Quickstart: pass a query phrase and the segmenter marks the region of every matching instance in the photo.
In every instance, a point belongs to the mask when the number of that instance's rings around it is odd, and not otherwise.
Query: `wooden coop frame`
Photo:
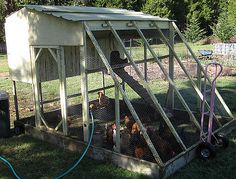
[[[199,110],[203,96],[201,90],[201,79],[205,72],[203,67],[193,52],[176,25],[173,21],[137,12],[118,9],[113,9],[81,7],[37,6],[29,5],[6,18],[6,35],[10,73],[13,83],[16,111],[16,117],[19,118],[16,89],[15,81],[19,81],[31,83],[34,92],[35,122],[36,128],[43,125],[49,130],[56,131],[62,126],[64,136],[68,136],[67,115],[68,111],[66,82],[67,74],[65,46],[75,46],[79,47],[79,72],[70,75],[72,76],[81,75],[81,93],[76,95],[82,95],[82,109],[84,141],[88,143],[90,132],[89,127],[90,123],[89,110],[88,85],[88,73],[98,70],[107,69],[114,82],[115,92],[115,116],[117,129],[116,142],[116,152],[120,153],[120,121],[119,96],[122,96],[133,117],[137,123],[147,144],[157,163],[160,168],[164,168],[177,159],[190,151],[197,146],[197,144],[190,147],[186,146],[172,124],[166,111],[160,104],[155,96],[146,80],[147,64],[145,68],[144,76],[137,66],[137,62],[146,64],[149,60],[157,63],[169,83],[167,107],[174,110],[174,95],[175,93],[190,117],[196,128],[200,129],[199,123],[175,84],[174,79],[174,61],[175,59],[189,80],[198,97]],[[128,98],[126,93],[118,79],[115,72],[115,67],[110,65],[108,57],[99,43],[93,32],[104,32],[106,31],[111,32],[115,38],[115,40],[120,52],[126,56],[129,62],[128,65],[132,65],[140,80],[140,82],[146,90],[155,108],[160,114],[171,131],[176,140],[181,147],[183,151],[172,159],[164,163],[157,152],[138,115]],[[61,120],[54,129],[49,128],[44,118],[42,111],[43,105],[40,76],[39,67],[39,58],[46,50],[56,65],[58,70],[58,76],[60,87]],[[117,32],[119,30],[135,30],[142,40],[144,44],[144,60],[136,62],[129,53],[123,43],[121,38]],[[197,64],[197,82],[196,84],[181,61],[174,49],[174,33],[177,33],[189,51],[191,55]],[[166,57],[159,57],[155,51],[151,47],[144,34],[145,29],[155,30],[163,41],[169,48],[169,72],[167,72],[160,59]],[[93,45],[97,54],[103,65],[97,69],[90,70],[87,68],[88,50]],[[229,126],[235,118],[217,90],[216,93],[218,99],[232,120],[223,125],[219,121],[217,116],[215,116],[216,122],[219,127],[215,133]],[[23,37],[17,37],[12,30],[13,23],[24,24],[20,29],[24,33]],[[16,49],[16,45],[23,45],[24,47],[24,53]],[[148,49],[154,59],[147,59],[146,53]],[[168,39],[164,33],[163,33],[162,29],[169,29]],[[54,35],[50,28],[59,29]],[[26,64],[23,69],[27,71],[27,73],[18,70]],[[46,30],[40,25],[49,25]],[[37,18],[36,22],[30,20]],[[17,59],[20,63],[15,65]],[[34,35],[39,36],[38,40]],[[88,45],[88,39],[91,43]],[[51,21],[55,22],[50,25]],[[210,82],[210,78],[206,79]],[[208,109],[210,104],[207,104]],[[41,33],[48,33],[46,35]]]

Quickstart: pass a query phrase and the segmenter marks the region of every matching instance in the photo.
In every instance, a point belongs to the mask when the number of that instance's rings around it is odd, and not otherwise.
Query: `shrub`
[[[228,18],[228,14],[225,12],[221,14],[218,20],[218,22],[216,25],[215,23],[213,27],[211,27],[213,31],[213,35],[217,37],[223,42],[228,42],[236,33],[236,29],[234,25],[230,22]]]
[[[194,43],[202,39],[205,34],[205,30],[200,28],[200,23],[197,18],[193,18],[187,25],[186,30],[185,29],[184,34],[186,38],[189,42],[193,42]]]

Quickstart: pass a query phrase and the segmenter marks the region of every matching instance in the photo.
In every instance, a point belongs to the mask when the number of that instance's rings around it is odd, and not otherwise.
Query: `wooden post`
[[[197,63],[197,85],[201,92],[201,85],[202,87],[201,78],[201,70],[199,65]],[[199,98],[197,98],[197,111],[201,112],[201,99]]]
[[[80,62],[81,80],[81,91],[82,109],[83,127],[83,129],[84,141],[87,142],[89,141],[89,137],[90,133],[89,126],[90,123],[89,114],[88,89],[88,85],[86,69],[87,50],[86,35],[86,33],[83,34],[83,39],[84,43],[83,46],[80,47]]]
[[[44,106],[43,101],[42,88],[42,84],[40,81],[39,86],[39,90],[40,100],[41,108],[41,112],[44,113]]]
[[[103,69],[102,71],[102,85],[104,96],[105,94],[105,74]]]
[[[145,43],[144,46],[144,77],[146,81],[148,80],[147,77],[147,47]]]
[[[17,82],[13,81],[13,89],[14,103],[16,116],[16,120],[19,120],[20,119],[19,115],[18,102],[17,96],[16,83]]]
[[[120,111],[119,96],[119,86],[117,86],[116,82],[115,85],[115,111],[116,127],[116,149],[115,147],[116,151],[116,152],[120,152]]]
[[[61,112],[62,121],[63,133],[64,135],[68,135],[67,118],[67,99],[66,82],[65,64],[64,53],[64,49],[61,45],[57,50],[57,54],[58,68],[59,77],[60,89],[60,94]]]
[[[167,96],[167,107],[171,109],[174,109],[174,91],[173,87],[169,82],[169,88]],[[171,80],[174,81],[174,56],[170,48],[169,49],[169,75]],[[174,49],[174,30],[172,24],[173,23],[169,23],[169,42],[172,48]]]
[[[35,53],[35,49],[32,45],[31,47],[31,60],[32,76],[32,82],[34,83],[32,83],[34,91],[34,98],[35,114],[35,123],[36,127],[40,127],[42,123],[40,116],[40,102],[39,91],[39,87],[38,70],[37,60],[38,54],[36,57]],[[38,55],[40,52],[39,50]]]

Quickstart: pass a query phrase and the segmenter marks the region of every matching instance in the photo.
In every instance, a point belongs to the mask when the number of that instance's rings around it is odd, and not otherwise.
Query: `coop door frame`
[[[42,126],[42,124],[49,130],[53,130],[57,131],[62,124],[63,133],[64,135],[68,135],[67,117],[67,99],[66,84],[65,63],[64,54],[64,50],[63,46],[30,46],[31,65],[32,75],[32,85],[34,93],[35,117],[35,123],[36,127],[38,127]],[[43,49],[47,49],[57,64],[58,72],[60,87],[60,97],[61,111],[61,115],[62,119],[54,129],[50,128],[47,124],[43,114],[42,109],[43,101],[41,97],[42,96],[41,91],[39,76],[39,70],[38,61],[39,57],[41,54]],[[36,49],[38,49],[38,51],[36,54]]]

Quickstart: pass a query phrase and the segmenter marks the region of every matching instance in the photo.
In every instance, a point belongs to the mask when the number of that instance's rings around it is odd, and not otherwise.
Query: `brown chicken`
[[[113,146],[115,143],[114,138],[116,137],[113,135],[116,135],[116,124],[114,123],[110,125],[109,125],[106,130],[106,138],[107,142]]]
[[[138,133],[140,132],[140,130],[137,123],[136,122],[132,125],[131,134]]]
[[[175,156],[175,152],[173,148],[172,150],[171,144],[166,140],[161,137],[160,136],[157,130],[153,130],[147,129],[147,132],[153,144],[163,161],[166,161],[170,159],[174,156]]]
[[[101,90],[99,93],[98,91],[98,102],[100,106],[100,107],[104,107],[108,106],[109,102],[109,98],[106,96],[105,95]]]
[[[132,118],[126,115],[124,118],[125,125],[129,132],[131,133],[132,129],[132,127],[135,122]]]

